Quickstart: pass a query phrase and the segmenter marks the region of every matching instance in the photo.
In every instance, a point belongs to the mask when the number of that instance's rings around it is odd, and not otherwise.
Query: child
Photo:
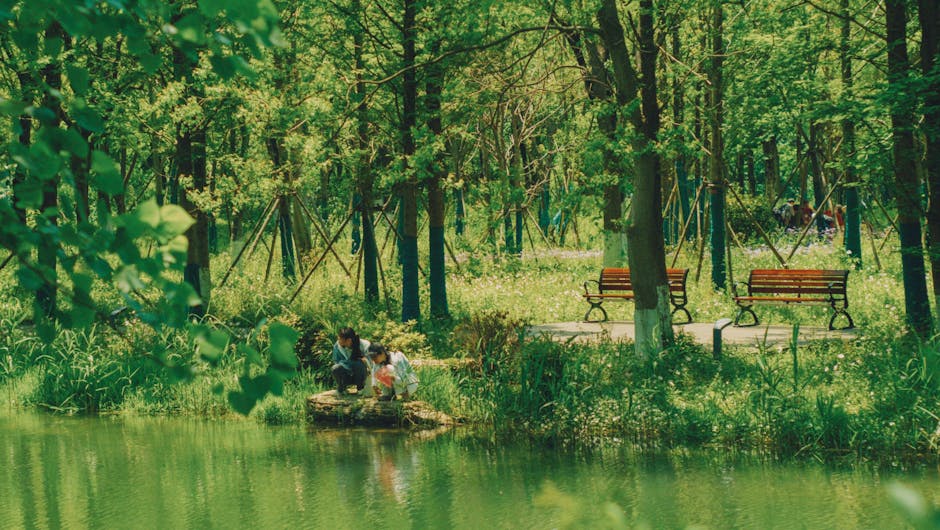
[[[384,401],[392,400],[397,395],[401,396],[402,400],[408,400],[418,387],[419,380],[410,363],[403,353],[398,351],[388,351],[382,344],[374,343],[368,347],[369,355],[373,363],[373,378],[376,384],[375,393],[383,393],[378,399]]]
[[[371,395],[372,385],[366,385],[366,379],[371,367],[371,361],[365,356],[365,352],[370,348],[370,343],[364,339],[360,339],[353,329],[348,326],[339,331],[336,343],[334,345],[332,355],[333,359],[332,374],[337,386],[337,393],[341,395],[345,394],[347,386],[355,384],[359,393],[365,396]]]

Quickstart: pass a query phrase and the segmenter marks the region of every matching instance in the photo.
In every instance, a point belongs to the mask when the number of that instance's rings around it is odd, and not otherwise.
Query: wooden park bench
[[[784,269],[755,269],[750,272],[746,295],[739,294],[737,285],[733,285],[733,297],[739,309],[734,321],[735,326],[745,327],[759,325],[759,320],[752,308],[755,304],[762,303],[791,304],[828,304],[832,308],[833,314],[829,322],[829,330],[834,330],[834,321],[840,315],[844,315],[848,321],[848,325],[839,329],[850,329],[854,327],[854,323],[848,312],[847,287],[848,270],[802,269],[798,270]],[[740,320],[748,312],[753,318],[753,323],[741,325]]]
[[[603,268],[598,280],[591,280],[584,282],[584,292],[583,296],[590,306],[584,317],[584,321],[591,322],[588,317],[594,309],[599,309],[604,317],[602,321],[606,321],[608,317],[606,310],[602,306],[603,302],[609,300],[633,300],[635,295],[630,275],[630,268]],[[687,303],[686,284],[688,269],[667,269],[667,276],[670,293],[670,301],[674,308],[672,314],[680,311],[684,313],[687,320],[681,324],[692,322],[691,315],[685,307]],[[590,287],[591,283],[597,286],[593,291]]]

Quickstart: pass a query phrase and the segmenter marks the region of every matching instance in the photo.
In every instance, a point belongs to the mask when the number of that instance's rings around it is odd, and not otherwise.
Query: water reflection
[[[593,452],[555,451],[500,443],[482,436],[457,432],[418,435],[396,431],[342,429],[266,428],[247,422],[213,422],[144,418],[82,419],[23,414],[0,416],[0,527],[23,528],[92,527],[247,528],[545,528],[549,527],[750,528],[896,528],[905,526],[885,492],[885,484],[898,477],[869,468],[763,463],[719,456],[678,453],[654,457],[619,448]],[[903,476],[904,481],[928,496],[928,501],[940,504],[940,485],[935,468]]]

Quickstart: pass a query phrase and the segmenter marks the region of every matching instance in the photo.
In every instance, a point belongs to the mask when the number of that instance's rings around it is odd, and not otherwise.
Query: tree
[[[934,298],[940,314],[940,7],[935,0],[920,0],[918,13],[921,31],[921,67],[925,82],[923,87],[924,129],[926,157],[925,164],[926,176],[930,199],[930,204],[927,214],[927,221],[929,242],[928,251],[931,267]]]
[[[911,92],[910,67],[907,50],[906,33],[907,21],[906,4],[905,0],[887,0],[885,12],[886,16],[888,61],[888,80],[891,97],[891,124],[893,148],[893,157],[898,207],[898,227],[900,242],[907,321],[912,330],[922,336],[927,336],[932,330],[932,318],[927,292],[921,232],[921,205],[918,179],[915,167],[915,154],[913,130],[913,100]]]
[[[449,316],[447,300],[445,257],[445,235],[444,194],[441,183],[445,172],[442,158],[436,150],[429,162],[430,166],[425,182],[428,191],[429,229],[429,249],[430,315],[435,318],[445,318]],[[428,68],[426,79],[426,104],[428,116],[428,128],[435,139],[443,137],[443,131],[441,112],[441,97],[444,81],[444,71],[439,63]],[[430,48],[431,53],[435,55],[439,53],[439,42],[435,41]]]
[[[725,189],[727,185],[724,176],[724,149],[722,128],[723,124],[723,78],[722,65],[725,52],[723,41],[723,7],[720,0],[716,0],[712,8],[711,41],[712,45],[711,64],[709,70],[710,89],[708,96],[711,140],[710,151],[710,192],[712,284],[716,289],[724,290],[726,286],[725,252],[727,244],[725,234]]]
[[[842,136],[841,152],[843,160],[845,191],[845,234],[844,239],[846,251],[852,256],[856,268],[862,267],[861,222],[858,180],[852,158],[855,156],[856,140],[855,120],[851,113],[847,113],[841,124]],[[849,54],[851,31],[851,22],[849,8],[849,0],[840,0],[841,18],[841,37],[839,50],[841,66],[841,77],[844,100],[851,101],[853,96],[852,60]]]
[[[417,103],[417,85],[415,68],[417,28],[416,24],[417,4],[416,0],[404,0],[402,21],[400,28],[403,53],[402,58],[402,116],[400,126],[402,153],[403,180],[399,184],[399,193],[401,201],[402,225],[399,229],[401,234],[402,302],[402,322],[420,321],[418,258],[418,231],[417,182],[412,158],[416,149],[413,129],[416,125]]]
[[[597,16],[601,35],[613,66],[613,75],[617,101],[621,108],[631,105],[626,112],[628,122],[632,128],[631,143],[636,170],[634,183],[635,191],[629,226],[627,230],[630,251],[629,261],[635,294],[636,351],[639,356],[648,356],[656,353],[673,340],[670,299],[665,266],[665,248],[662,230],[662,197],[659,153],[655,150],[660,124],[660,111],[657,99],[656,64],[658,49],[654,34],[654,8],[652,0],[640,0],[639,5],[639,68],[635,67],[628,52],[616,2],[612,0],[602,0]]]

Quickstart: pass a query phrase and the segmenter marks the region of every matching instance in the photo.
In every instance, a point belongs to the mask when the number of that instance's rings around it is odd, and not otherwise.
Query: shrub
[[[483,375],[511,374],[518,370],[518,354],[521,330],[524,325],[522,321],[511,318],[505,310],[485,310],[471,316],[455,327],[453,334],[454,353],[474,360]]]

